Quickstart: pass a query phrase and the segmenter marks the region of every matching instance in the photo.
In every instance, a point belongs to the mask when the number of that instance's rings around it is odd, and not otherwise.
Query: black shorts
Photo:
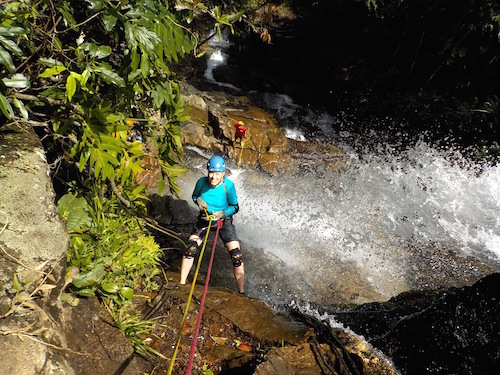
[[[222,240],[225,244],[232,241],[239,241],[236,233],[236,229],[232,222],[232,218],[223,220],[223,225],[219,231],[219,235]],[[199,217],[197,222],[193,229],[193,234],[199,237],[203,240],[206,235],[206,230],[207,232],[209,222],[200,218]],[[212,225],[210,231],[211,233],[215,233],[216,227],[216,221],[212,221]]]

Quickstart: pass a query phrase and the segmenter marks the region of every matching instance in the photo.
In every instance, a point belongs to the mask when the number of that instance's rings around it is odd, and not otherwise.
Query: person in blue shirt
[[[181,265],[180,278],[180,284],[185,284],[189,273],[192,267],[195,256],[205,237],[209,224],[209,214],[212,218],[212,228],[215,226],[218,220],[222,220],[222,226],[219,231],[219,235],[224,243],[233,263],[233,273],[236,281],[238,292],[244,295],[244,265],[240,249],[240,245],[233,222],[233,215],[238,212],[239,208],[235,186],[233,182],[225,177],[226,166],[223,158],[217,155],[210,158],[207,164],[208,173],[208,177],[203,177],[198,180],[195,186],[192,196],[193,201],[197,204],[200,209],[200,214],[193,231],[188,241]]]

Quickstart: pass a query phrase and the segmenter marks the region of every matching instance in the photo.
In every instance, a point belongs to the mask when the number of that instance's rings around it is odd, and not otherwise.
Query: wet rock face
[[[499,365],[500,331],[500,303],[500,274],[496,273],[485,277],[472,286],[456,289],[452,288],[442,292],[418,292],[402,294],[385,303],[361,305],[352,310],[334,314],[337,319],[358,333],[363,335],[376,347],[392,358],[397,368],[404,374],[413,375],[428,373],[445,374],[487,374]]]
[[[343,166],[342,158],[344,154],[334,145],[318,142],[298,142],[287,138],[285,131],[271,114],[254,104],[249,97],[239,96],[209,90],[203,91],[187,84],[183,84],[183,94],[187,104],[191,111],[191,120],[183,124],[181,131],[183,144],[196,146],[202,149],[223,153],[238,165],[261,169],[272,174],[283,173],[300,173],[304,168],[314,170],[320,174],[336,171]],[[242,139],[238,137],[234,123],[242,120],[246,129],[246,136]]]

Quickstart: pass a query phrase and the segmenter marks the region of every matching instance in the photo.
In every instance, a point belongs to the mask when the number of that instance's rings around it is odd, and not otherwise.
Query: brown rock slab
[[[343,153],[335,146],[317,141],[305,142],[294,141],[286,137],[285,131],[277,121],[273,114],[253,104],[249,97],[239,96],[232,96],[223,92],[207,91],[201,91],[185,83],[183,87],[183,93],[192,112],[191,120],[182,125],[182,137],[184,145],[191,145],[211,151],[221,151],[240,166],[257,167],[272,174],[283,173],[294,174],[303,170],[304,157],[309,160],[307,168],[322,174],[335,171],[343,167]],[[246,128],[246,137],[242,140],[236,137],[236,130],[233,123],[243,121]]]
[[[113,374],[120,369],[124,370],[134,357],[134,350],[129,340],[125,337],[124,333],[113,324],[105,314],[100,312],[100,307],[97,298],[81,299],[77,308],[67,307],[65,313],[68,324],[66,328],[67,346],[72,351],[68,353],[68,361],[72,366],[76,375],[97,374]]]
[[[226,290],[217,288],[209,288],[205,302],[205,308],[215,311],[233,323],[237,328],[253,337],[258,341],[264,343],[268,343],[272,345],[281,345],[282,343],[297,344],[302,340],[307,331],[307,327],[301,323],[299,323],[284,315],[275,313],[263,302],[242,296],[236,294]],[[176,291],[172,294],[182,299],[187,299],[188,293],[188,287],[183,290]],[[199,300],[203,290],[201,286],[196,286],[194,296]]]
[[[315,354],[311,348],[311,345],[306,343],[298,346],[290,347],[286,347],[274,349],[268,353],[267,360],[258,366],[253,375],[280,375],[284,374],[293,375],[304,375],[323,374],[322,369],[316,361]],[[323,349],[328,351],[328,345],[322,344]]]
[[[211,291],[207,294],[210,298],[205,305],[210,308],[215,309],[222,315],[234,323],[238,328],[254,337],[261,342],[266,342],[274,344],[289,343],[297,343],[301,341],[307,330],[305,326],[293,321],[284,315],[273,313],[267,305],[260,301],[242,297],[222,291]]]

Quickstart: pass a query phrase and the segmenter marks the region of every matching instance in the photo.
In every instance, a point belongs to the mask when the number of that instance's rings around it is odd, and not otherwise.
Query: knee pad
[[[234,267],[237,267],[241,266],[242,262],[243,262],[241,250],[240,252],[239,248],[236,248],[230,251],[229,252]]]
[[[197,241],[192,240],[187,243],[186,248],[184,253],[184,257],[187,259],[192,259],[197,253],[199,246],[197,242]]]

